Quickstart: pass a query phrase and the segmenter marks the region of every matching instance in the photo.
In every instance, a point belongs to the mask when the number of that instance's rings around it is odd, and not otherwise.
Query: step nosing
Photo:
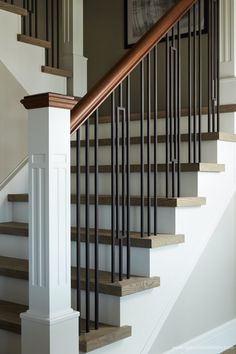
[[[206,197],[193,196],[191,197],[172,197],[167,198],[163,197],[157,197],[157,206],[163,207],[198,206],[206,204]],[[11,202],[24,202],[22,203],[28,202],[28,194],[8,194],[8,201]],[[112,199],[112,195],[98,195],[98,203],[100,206],[105,205],[111,205]],[[130,206],[141,207],[141,197],[137,196],[130,196]],[[72,194],[71,197],[71,203],[76,205],[77,201],[77,197]],[[95,202],[95,196],[91,194],[90,197],[89,204],[93,205]],[[82,194],[80,200],[81,204],[86,204],[86,196]],[[148,204],[148,197],[144,197],[144,205],[147,206]],[[151,206],[154,206],[155,200],[152,196],[151,199]],[[122,204],[122,197],[120,197],[119,203]]]
[[[123,280],[119,282],[119,278],[118,274],[115,274],[115,281],[113,284],[111,281],[111,274],[107,271],[103,271],[99,270],[98,275],[99,282],[98,285],[100,293],[113,296],[124,296],[132,294],[146,290],[155,288],[160,286],[160,278],[156,276],[154,277],[134,276],[132,275],[128,280],[124,274],[123,276]],[[28,280],[28,261],[16,258],[0,256],[0,276],[10,277],[15,279]],[[95,273],[94,269],[89,269],[90,277],[90,291],[94,292],[95,288]],[[76,271],[76,267],[71,267],[71,282],[72,288],[77,288]],[[86,283],[85,274],[85,268],[81,268],[81,289],[85,291],[85,281]]]
[[[141,237],[140,233],[131,231],[130,236],[131,247],[138,248],[149,248],[147,249],[157,248],[184,243],[185,238],[183,234],[159,233],[149,236],[145,234],[145,236]],[[0,235],[28,237],[28,224],[25,223],[14,225],[14,223],[0,223]],[[108,229],[98,229],[99,244],[110,246],[111,244],[112,232]],[[76,227],[72,225],[71,230],[71,238],[72,242],[76,241],[77,231]],[[95,243],[95,229],[90,228],[90,243]],[[81,227],[80,234],[81,238],[81,242],[85,242],[85,229]],[[120,243],[116,240],[116,247]],[[124,239],[124,246],[126,243]]]

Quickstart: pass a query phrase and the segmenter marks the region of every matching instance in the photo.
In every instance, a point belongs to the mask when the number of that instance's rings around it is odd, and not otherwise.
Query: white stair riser
[[[23,237],[11,235],[0,235],[0,255],[6,257],[18,258],[23,259],[28,259],[28,237]],[[149,257],[152,250],[141,248],[131,247],[131,274],[133,275],[148,276],[150,272],[149,269]],[[111,245],[99,244],[99,270],[110,271],[111,269]],[[76,258],[76,242],[72,241],[71,244],[71,265],[75,267],[77,263]],[[85,243],[81,242],[81,266],[85,268]],[[90,245],[90,267],[94,269],[94,245],[92,242]],[[126,261],[127,257],[126,248],[124,245],[123,250],[123,268],[124,274],[126,271]],[[115,247],[116,272],[118,272],[118,268],[119,250],[117,245]],[[135,262],[138,258],[139,262]]]
[[[1,349],[1,353],[8,354],[21,354],[21,336],[12,332],[7,331],[3,330],[0,330],[0,337]]]
[[[28,259],[28,237],[24,237],[11,235],[4,235],[0,234],[0,256],[16,258],[24,259]]]
[[[158,232],[175,233],[175,222],[173,217],[175,214],[175,208],[166,208],[158,207],[157,215],[158,225]],[[28,216],[27,212],[28,208],[28,203],[13,203],[13,221],[20,222],[28,222]],[[111,227],[111,206],[105,206],[101,205],[99,208],[99,228],[110,229]],[[134,206],[130,208],[130,229],[133,231],[140,231],[140,216],[141,212],[139,206]],[[76,226],[76,214],[75,205],[72,205],[71,212],[71,224]],[[90,227],[94,227],[94,206],[90,206]],[[81,207],[81,226],[84,227],[85,225],[85,208],[83,204]],[[155,214],[154,213],[154,209],[155,208],[151,207],[151,215]],[[146,216],[145,218],[145,229],[146,227]],[[146,214],[146,207],[145,209],[145,216]],[[152,228],[153,226],[153,219],[152,221]]]
[[[216,141],[202,141],[202,157],[201,162],[208,162],[217,163],[217,156],[215,152]],[[111,146],[101,146],[98,150],[98,164],[103,165],[111,165]],[[130,149],[130,164],[140,164],[140,144],[131,144]],[[165,147],[165,143],[160,143],[162,144],[158,144],[157,153],[157,163],[165,163],[166,155]],[[181,162],[189,162],[188,142],[181,142]],[[94,165],[94,149],[91,145],[89,153],[89,161],[90,165]],[[72,147],[71,152],[71,164],[76,166],[76,149]],[[80,162],[81,166],[85,165],[85,148],[81,147]],[[153,165],[154,161],[154,144],[151,144],[150,155],[150,161]],[[144,148],[144,163],[147,163],[147,146],[145,143]],[[120,163],[122,163],[122,148],[120,147],[119,153]],[[192,160],[193,163],[193,143],[191,146]],[[198,144],[195,145],[197,150],[196,155],[197,158]]]
[[[197,188],[198,172],[185,172],[181,174],[181,196],[197,196]],[[98,186],[99,194],[111,195],[111,173],[100,173],[98,179]],[[130,194],[136,196],[140,195],[141,174],[140,173],[130,173]],[[166,177],[165,173],[157,173],[157,195],[160,197],[164,197],[166,193],[165,185],[166,185],[165,179]],[[76,174],[72,174],[71,183],[71,188],[72,194],[76,194]],[[81,175],[81,193],[84,194],[85,192],[85,186],[86,176],[83,172]],[[90,193],[94,195],[94,173],[90,173]],[[154,194],[154,173],[151,173],[151,179],[150,190],[152,197]],[[144,192],[147,196],[147,188],[148,184],[147,173],[145,173],[144,180]],[[122,175],[120,174],[119,182],[120,184],[120,195],[122,192]],[[170,173],[169,187],[171,191],[172,181],[172,173]],[[126,180],[125,183],[126,186]],[[132,182],[135,181],[135,183]]]
[[[20,279],[10,278],[11,277],[0,276],[0,296],[1,300],[19,303],[24,305],[28,305],[28,281]],[[100,321],[108,324],[115,325],[120,325],[120,297],[104,294],[99,294],[99,305]],[[94,320],[94,292],[90,292],[90,302],[91,320]],[[84,309],[86,308],[85,303],[85,291],[82,290],[81,295],[81,302],[82,308],[81,317],[85,317]],[[72,307],[76,310],[76,289],[72,289],[71,297],[72,299]]]
[[[131,259],[130,257],[131,265],[131,274],[139,276],[149,276],[150,272],[149,265],[150,252],[153,251],[149,249],[132,247],[131,250]],[[99,269],[106,271],[111,271],[111,245],[99,245]],[[95,260],[94,244],[90,244],[90,267],[94,270],[94,258]],[[81,266],[85,268],[85,254],[86,256],[85,247],[85,243],[81,243]],[[119,249],[117,245],[115,248],[115,268],[116,272],[119,272]],[[125,274],[127,270],[126,266],[127,264],[127,257],[126,246],[123,246],[123,273]],[[72,265],[76,267],[76,243],[72,241]]]
[[[235,113],[223,113],[220,117],[220,130],[224,132],[234,133],[235,131],[236,122]],[[103,123],[98,126],[98,134],[99,138],[107,138],[111,136],[111,123]],[[131,136],[140,136],[140,121],[130,121],[130,128]],[[167,120],[163,119],[158,119],[157,128],[158,135],[163,135],[166,131],[165,125]],[[180,130],[181,133],[188,133],[188,117],[184,116],[185,117],[181,117]],[[202,124],[201,131],[206,133],[208,130],[208,115],[203,115],[201,120]],[[151,119],[150,130],[151,134],[154,135],[154,121],[155,120]],[[90,125],[90,138],[93,139],[94,137],[94,125]],[[81,139],[85,139],[85,129],[82,125],[81,130]],[[147,135],[147,119],[144,122],[144,134]],[[197,128],[198,132],[198,115],[196,120]],[[122,127],[120,122],[120,128],[119,132],[121,137],[121,131]],[[193,128],[193,119],[191,122],[192,130]]]

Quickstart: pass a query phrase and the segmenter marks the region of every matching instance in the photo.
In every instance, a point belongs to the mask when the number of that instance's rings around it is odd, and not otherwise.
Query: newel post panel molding
[[[22,102],[29,111],[29,310],[21,315],[22,327],[22,354],[63,354],[67,353],[74,354],[79,354],[78,325],[78,313],[71,308],[71,263],[70,214],[70,110],[76,103],[75,99],[59,95],[47,94],[26,97]]]
[[[221,103],[224,104],[236,103],[236,0],[220,0],[220,66],[221,86],[220,84],[221,92]]]

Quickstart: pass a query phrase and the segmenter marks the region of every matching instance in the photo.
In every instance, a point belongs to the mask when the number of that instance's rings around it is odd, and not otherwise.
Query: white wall
[[[172,348],[182,344],[199,335],[225,323],[236,317],[236,245],[235,230],[236,216],[235,204],[236,198],[232,195],[232,199],[217,225],[214,233],[209,242],[192,274],[165,323],[160,333],[156,339],[149,353],[152,354],[160,354]]]

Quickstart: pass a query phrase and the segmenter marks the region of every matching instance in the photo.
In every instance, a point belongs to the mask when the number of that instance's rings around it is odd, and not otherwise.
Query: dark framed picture
[[[159,19],[175,4],[177,0],[125,0],[126,23],[125,40],[125,44],[126,48],[130,47],[138,41]],[[202,0],[201,23],[201,29],[203,33],[207,33],[207,17],[207,0]],[[188,31],[188,18],[186,15],[181,21],[181,36],[183,37],[187,35]],[[198,20],[199,7],[197,2],[196,9],[197,17],[197,24]]]

